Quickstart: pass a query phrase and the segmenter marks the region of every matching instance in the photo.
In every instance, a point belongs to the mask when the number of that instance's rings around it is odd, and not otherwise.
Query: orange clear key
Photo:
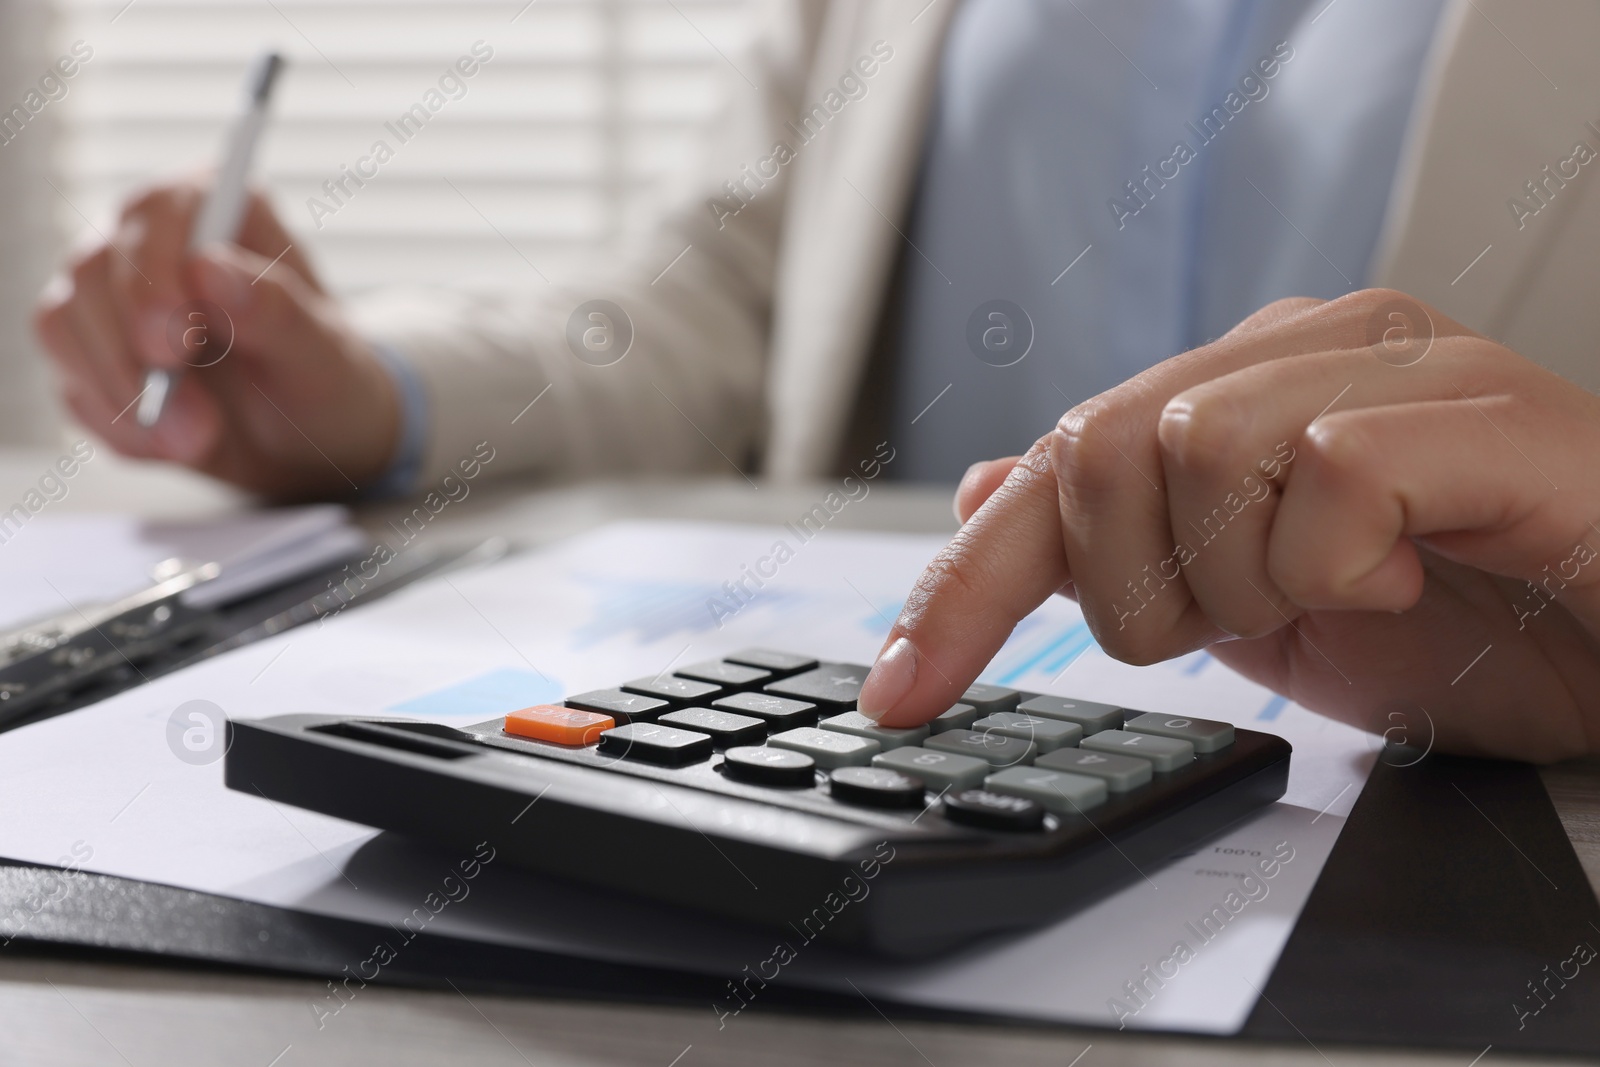
[[[552,705],[537,705],[509,713],[505,718],[504,729],[506,733],[521,737],[571,746],[581,746],[598,742],[601,732],[615,727],[615,719],[606,715]]]

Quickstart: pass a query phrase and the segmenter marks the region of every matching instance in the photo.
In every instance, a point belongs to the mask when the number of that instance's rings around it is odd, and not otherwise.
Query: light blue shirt
[[[965,0],[947,38],[919,191],[909,224],[902,347],[897,357],[889,436],[900,453],[895,477],[953,481],[975,460],[1021,453],[1072,406],[1173,355],[1218,337],[1258,307],[1285,296],[1334,297],[1362,287],[1369,276],[1416,91],[1444,0],[972,0]]]

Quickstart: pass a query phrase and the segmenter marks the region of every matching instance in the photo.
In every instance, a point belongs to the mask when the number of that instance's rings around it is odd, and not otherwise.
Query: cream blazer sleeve
[[[496,453],[489,473],[576,476],[648,471],[748,473],[767,423],[763,390],[776,265],[790,169],[768,162],[784,127],[798,112],[826,12],[826,0],[772,0],[761,7],[751,45],[721,66],[730,82],[728,110],[719,122],[697,189],[627,261],[574,278],[543,282],[530,269],[527,282],[490,292],[386,291],[354,304],[355,322],[364,335],[391,346],[418,372],[428,403],[428,432],[421,479],[432,483],[487,440]],[[633,338],[624,359],[606,366],[604,355],[581,361],[568,344],[568,320],[579,306],[596,299],[614,302],[631,321]],[[729,181],[739,184],[742,197],[729,196]]]

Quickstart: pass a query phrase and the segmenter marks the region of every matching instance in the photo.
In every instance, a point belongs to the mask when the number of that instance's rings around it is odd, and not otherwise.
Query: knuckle
[[[1225,389],[1203,386],[1179,394],[1165,405],[1158,420],[1157,436],[1165,464],[1203,477],[1228,472],[1239,466],[1240,444],[1248,435],[1249,417]]]
[[[1364,417],[1359,413],[1334,413],[1318,420],[1302,434],[1299,451],[1304,460],[1303,467],[1317,480],[1339,482],[1370,472],[1384,461],[1381,449],[1369,431]]]
[[[1053,432],[1050,450],[1054,471],[1063,491],[1078,497],[1092,498],[1121,488],[1132,473],[1124,469],[1138,446],[1124,429],[1127,421],[1120,416],[1120,407],[1096,397],[1064,414]]]

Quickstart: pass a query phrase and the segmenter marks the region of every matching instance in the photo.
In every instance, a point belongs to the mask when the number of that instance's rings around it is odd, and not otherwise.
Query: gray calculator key
[[[1077,774],[1033,767],[1013,767],[988,775],[984,787],[991,792],[1030,799],[1050,811],[1064,815],[1075,815],[1103,803],[1108,793],[1106,783],[1100,779]]]
[[[832,769],[848,766],[864,766],[870,764],[872,757],[881,752],[881,745],[875,740],[811,727],[802,727],[771,735],[766,743],[770,746],[800,752],[811,757],[818,767]]]
[[[1036,696],[1022,703],[1017,710],[1022,713],[1077,723],[1082,727],[1087,736],[1106,730],[1118,728],[1122,725],[1125,713],[1123,709],[1112,705],[1050,696]]]
[[[963,703],[957,703],[928,723],[931,733],[936,734],[950,730],[970,728],[977,715],[976,709],[971,705]]]
[[[1030,742],[997,734],[957,729],[934,735],[922,743],[925,748],[968,756],[983,760],[993,767],[1005,767],[1031,763],[1038,749]]]
[[[1107,730],[1084,739],[1080,748],[1148,759],[1157,771],[1170,772],[1194,760],[1194,748],[1189,742],[1143,733],[1136,733],[1119,730]]]
[[[993,768],[985,761],[968,756],[914,747],[902,747],[873,757],[871,765],[905,773],[922,779],[929,789],[935,792],[973,788],[982,784],[984,778]]]
[[[824,664],[817,668],[768,685],[764,688],[764,692],[803,700],[844,710],[854,708],[862,685],[868,672],[866,667],[839,664]]]
[[[1000,712],[976,720],[970,728],[975,732],[989,732],[1033,742],[1042,754],[1064,747],[1076,746],[1084,735],[1083,728],[1075,723],[1012,712]]]
[[[849,712],[823,719],[818,725],[823,729],[876,740],[885,752],[903,746],[920,744],[931,733],[927,725],[910,728],[894,728],[882,727],[875,721],[857,712]]]
[[[966,690],[959,701],[975,708],[978,713],[986,715],[1001,711],[1015,710],[1022,698],[1022,694],[1015,690],[999,686],[980,683],[975,683]]]
[[[1103,779],[1112,793],[1125,793],[1149,783],[1153,776],[1153,765],[1150,760],[1076,748],[1064,748],[1044,755],[1036,759],[1035,766],[1078,774],[1089,775]]]
[[[1129,731],[1147,733],[1187,741],[1192,745],[1197,753],[1207,754],[1216,752],[1231,745],[1234,741],[1234,727],[1227,723],[1209,720],[1151,713],[1146,713],[1129,719],[1124,728]]]

